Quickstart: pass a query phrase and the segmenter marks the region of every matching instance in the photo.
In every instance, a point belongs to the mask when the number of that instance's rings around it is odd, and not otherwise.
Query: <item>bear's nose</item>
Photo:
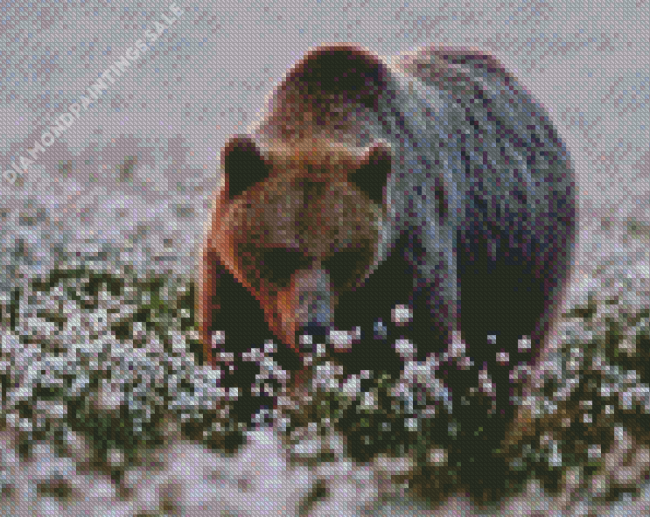
[[[329,326],[323,325],[316,322],[312,322],[299,327],[296,334],[301,348],[311,352],[314,344],[324,344],[329,332]],[[311,343],[306,343],[301,340],[299,336],[309,335],[313,338]]]
[[[329,331],[329,327],[325,325],[320,324],[316,322],[311,322],[307,324],[302,326],[298,330],[298,335],[303,335],[307,334],[315,337],[322,338],[326,337]]]

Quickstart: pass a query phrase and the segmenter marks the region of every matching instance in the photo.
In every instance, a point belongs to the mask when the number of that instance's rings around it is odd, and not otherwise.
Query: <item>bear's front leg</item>
[[[213,369],[216,368],[216,359],[212,352],[212,314],[214,309],[218,310],[219,306],[215,306],[214,297],[216,292],[217,276],[217,270],[219,266],[219,262],[216,254],[211,247],[209,237],[201,251],[200,266],[200,270],[198,282],[198,291],[196,313],[198,317],[200,339],[203,347],[204,359],[205,364],[211,365]]]
[[[450,345],[453,332],[460,332],[460,308],[458,274],[452,229],[441,226],[431,228],[421,237],[425,246],[410,245],[406,251],[407,260],[415,265],[416,275],[411,303],[413,310],[413,339],[419,360],[425,360],[428,354],[445,352]],[[420,238],[411,241],[419,244]]]

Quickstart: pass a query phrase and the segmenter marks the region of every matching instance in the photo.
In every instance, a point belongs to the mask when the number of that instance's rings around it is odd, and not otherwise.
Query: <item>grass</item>
[[[252,422],[271,421],[281,436],[292,462],[313,465],[346,459],[387,469],[390,480],[381,499],[407,494],[435,503],[462,489],[486,509],[521,491],[532,477],[539,480],[551,495],[565,491],[569,474],[586,491],[592,479],[603,480],[589,496],[596,502],[617,500],[624,493],[635,493],[650,468],[638,467],[636,481],[609,473],[606,458],[620,447],[622,432],[637,446],[650,446],[650,309],[647,301],[623,281],[586,289],[563,319],[561,348],[547,358],[539,386],[527,394],[533,373],[520,366],[512,375],[513,397],[520,402],[514,419],[505,429],[503,442],[485,442],[485,431],[495,424],[490,397],[464,356],[437,358],[469,371],[465,405],[452,405],[448,388],[436,377],[435,357],[424,363],[409,362],[401,379],[367,373],[347,379],[327,350],[313,358],[308,389],[298,390],[273,358],[274,344],[253,348],[244,359],[259,364],[258,393],[275,396],[276,405]],[[158,278],[137,278],[131,268],[102,272],[77,265],[56,268],[44,279],[20,282],[1,302],[2,345],[0,350],[1,420],[3,428],[14,431],[16,448],[24,459],[31,456],[35,444],[46,442],[84,467],[108,474],[119,486],[126,470],[146,462],[147,453],[179,435],[226,454],[236,453],[252,423],[235,418],[238,396],[219,387],[221,372],[201,366],[201,350],[194,322],[194,283]],[[633,465],[635,450],[623,450],[622,465]],[[488,483],[481,463],[488,458],[491,470]]]

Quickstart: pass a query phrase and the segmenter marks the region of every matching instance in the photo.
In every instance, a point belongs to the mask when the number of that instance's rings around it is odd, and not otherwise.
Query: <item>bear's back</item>
[[[428,47],[413,53],[403,55],[393,61],[394,79],[399,85],[397,91],[409,93],[402,96],[409,104],[409,118],[415,118],[413,125],[427,134],[426,144],[440,149],[444,147],[454,178],[448,178],[460,187],[459,195],[463,202],[460,224],[462,228],[462,242],[467,245],[476,231],[508,234],[511,245],[520,245],[529,258],[538,260],[540,265],[552,262],[554,255],[570,247],[575,237],[575,221],[576,211],[574,179],[567,151],[544,110],[504,67],[490,55],[479,51],[441,47]],[[415,160],[427,160],[425,152],[417,154]],[[449,168],[437,166],[438,171],[449,174]],[[492,250],[500,244],[491,242]]]

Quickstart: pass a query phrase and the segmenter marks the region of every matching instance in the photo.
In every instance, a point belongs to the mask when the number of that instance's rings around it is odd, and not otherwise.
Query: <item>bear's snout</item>
[[[295,333],[296,344],[300,342],[299,335],[308,334],[317,337],[325,337],[333,322],[334,307],[336,302],[329,273],[325,269],[313,267],[313,268],[297,271],[292,280],[289,309],[289,314],[285,314],[283,319],[292,325]]]

